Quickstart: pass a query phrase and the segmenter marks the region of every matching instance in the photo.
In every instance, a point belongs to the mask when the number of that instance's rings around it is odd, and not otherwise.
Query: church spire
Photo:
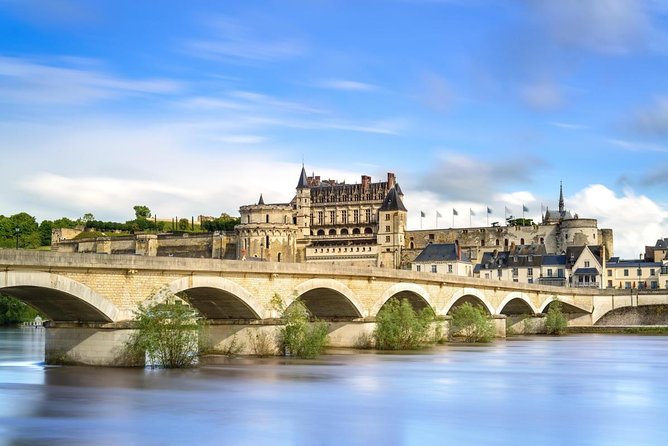
[[[566,210],[565,209],[563,194],[563,184],[560,180],[560,189],[559,208],[559,212],[562,213]]]
[[[302,162],[302,167],[299,180],[297,187],[299,189],[308,187],[308,183],[307,176],[305,170],[304,164]]]
[[[265,205],[265,203],[263,199],[263,195],[261,193],[259,200],[257,204],[260,205]]]

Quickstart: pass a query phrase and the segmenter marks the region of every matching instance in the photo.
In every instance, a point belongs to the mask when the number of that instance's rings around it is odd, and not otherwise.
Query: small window
[[[431,265],[431,271],[432,273],[436,273],[437,271],[437,265]]]
[[[390,232],[390,226],[385,226],[385,232]]]
[[[416,265],[416,271],[420,272],[421,270],[421,265],[417,264],[419,265]]]
[[[385,239],[386,242],[390,242],[390,236],[386,236]]]
[[[629,275],[629,271],[628,269],[624,269],[624,271],[623,275],[626,277],[630,276]]]
[[[637,276],[640,277],[642,276],[642,271],[639,267],[637,270]]]
[[[613,270],[609,269],[607,271],[607,276],[610,277],[612,276],[612,271]]]
[[[584,261],[584,266],[585,268],[589,268],[590,266],[590,261]]]
[[[448,273],[453,273],[453,266],[452,264],[448,264]]]
[[[390,214],[385,214],[385,220],[388,221],[390,220]]]

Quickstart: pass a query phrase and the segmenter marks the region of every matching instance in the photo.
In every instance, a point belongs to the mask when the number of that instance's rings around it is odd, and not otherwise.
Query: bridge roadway
[[[59,327],[81,326],[114,329],[132,320],[137,304],[160,300],[170,294],[186,294],[188,300],[213,325],[266,325],[279,316],[270,302],[278,295],[286,306],[300,298],[315,317],[334,322],[371,323],[383,305],[391,298],[406,298],[417,309],[429,306],[440,316],[446,316],[452,308],[465,302],[479,305],[496,318],[545,313],[553,300],[558,298],[569,318],[569,326],[591,326],[611,310],[631,306],[668,304],[667,291],[640,293],[635,290],[620,290],[554,287],[381,268],[353,268],[330,264],[307,264],[121,255],[65,253],[0,249],[0,292],[13,296],[39,309]],[[338,341],[340,345],[351,344],[350,338],[345,336]],[[505,334],[505,321],[498,334]]]

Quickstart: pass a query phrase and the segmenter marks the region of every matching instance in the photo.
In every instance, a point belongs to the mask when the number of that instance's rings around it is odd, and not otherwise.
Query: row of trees
[[[65,217],[55,220],[44,220],[39,224],[36,218],[24,212],[9,216],[0,215],[0,248],[11,248],[17,245],[21,248],[28,249],[34,249],[43,246],[50,246],[52,229],[57,228],[71,228],[81,227],[98,232],[108,232],[117,231],[131,233],[143,231],[163,231],[175,229],[183,231],[191,229],[191,221],[185,218],[180,219],[177,223],[176,228],[172,228],[169,223],[157,221],[151,218],[151,211],[146,205],[134,205],[135,219],[124,222],[101,221],[96,219],[92,213],[87,213],[75,220]],[[220,217],[203,222],[200,229],[204,231],[228,231],[233,230],[234,226],[240,223],[240,219],[223,213]]]

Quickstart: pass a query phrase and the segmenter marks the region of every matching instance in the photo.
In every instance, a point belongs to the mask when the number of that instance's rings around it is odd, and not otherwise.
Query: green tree
[[[19,300],[7,295],[0,293],[0,325],[12,325],[32,321],[37,316],[41,315],[37,310]]]
[[[52,238],[53,222],[49,220],[45,220],[40,223],[39,227],[40,241],[40,246],[50,246]]]
[[[463,337],[465,342],[488,342],[493,339],[495,332],[492,322],[482,308],[478,306],[473,306],[470,302],[466,302],[452,310],[451,331],[455,336]]]
[[[189,220],[186,218],[180,218],[178,222],[178,229],[183,231],[187,230],[190,224]]]
[[[151,212],[149,208],[147,206],[143,205],[135,205],[133,208],[135,212],[136,219],[147,219],[151,217]]]
[[[56,228],[67,228],[72,229],[76,227],[77,226],[77,222],[66,217],[61,218],[53,221],[53,227]]]
[[[431,327],[436,318],[433,310],[429,307],[417,312],[407,299],[391,299],[383,306],[376,319],[376,327],[374,333],[377,348],[385,350],[411,350],[421,348],[433,344],[436,340],[431,331]]]
[[[85,213],[80,220],[82,223],[87,224],[90,222],[94,221],[95,219],[94,215],[91,213]]]
[[[551,304],[546,316],[546,333],[550,335],[561,335],[565,334],[567,327],[567,320],[561,309],[561,304],[558,300],[554,300]]]
[[[135,319],[137,326],[137,331],[130,339],[126,345],[129,354],[141,358],[144,354],[150,365],[168,368],[183,368],[190,367],[196,364],[199,353],[199,341],[203,323],[201,316],[194,308],[186,304],[165,302],[145,306],[141,304],[135,312]]]
[[[22,212],[8,217],[0,216],[0,247],[12,247],[16,246],[16,238],[18,233],[19,248],[35,248],[40,246],[41,238],[39,231],[39,226],[34,217],[24,212]]]
[[[284,354],[301,358],[310,359],[317,357],[324,351],[327,342],[328,330],[328,323],[315,320],[311,322],[311,316],[305,304],[300,300],[296,300],[285,309],[281,298],[276,293],[272,301],[272,306],[283,314],[281,317],[284,324],[279,331],[279,348]]]

